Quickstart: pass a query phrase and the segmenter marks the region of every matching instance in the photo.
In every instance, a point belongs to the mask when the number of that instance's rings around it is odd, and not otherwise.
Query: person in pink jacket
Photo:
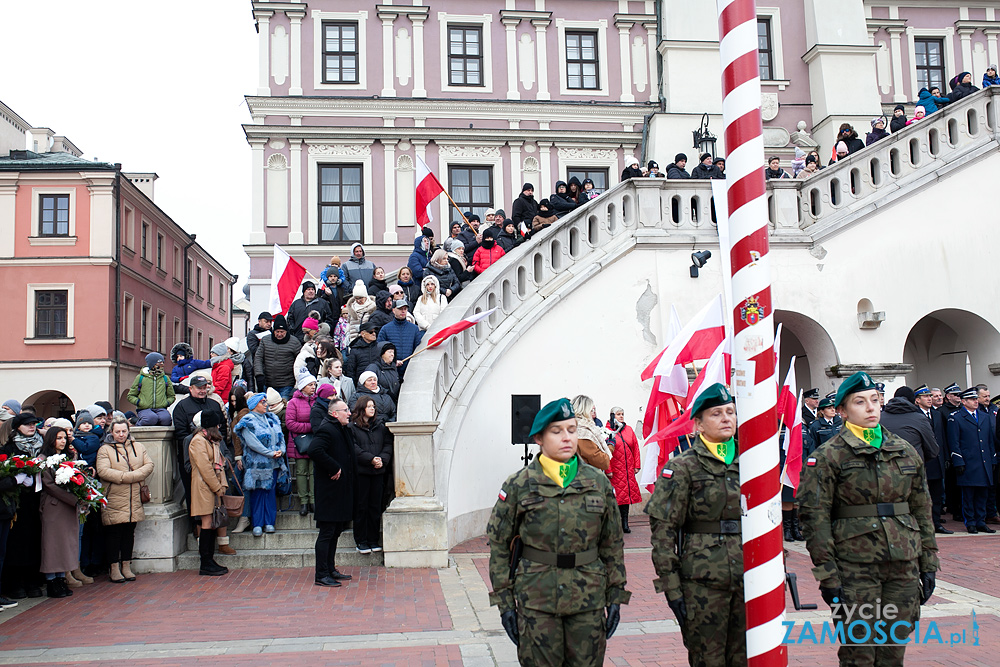
[[[482,241],[479,248],[474,252],[471,270],[478,275],[482,273],[505,254],[504,250],[495,241],[493,228],[489,228],[483,232]]]
[[[289,436],[287,442],[287,457],[294,462],[297,492],[300,503],[300,515],[305,515],[314,510],[313,471],[313,463],[307,456],[298,452],[296,445],[297,436],[311,435],[310,413],[312,406],[316,399],[317,379],[310,374],[304,373],[298,377],[295,390],[286,407],[285,420]]]

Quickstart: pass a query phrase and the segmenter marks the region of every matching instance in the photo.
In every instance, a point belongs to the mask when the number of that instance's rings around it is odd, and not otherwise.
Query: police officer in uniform
[[[616,630],[620,617],[620,605],[628,603],[620,516],[611,483],[603,472],[583,462],[577,454],[577,424],[570,400],[563,398],[546,405],[535,417],[529,434],[540,447],[539,457],[504,482],[487,527],[490,546],[491,605],[498,605],[504,630],[517,646],[521,665],[555,665],[602,666],[607,641]]]
[[[810,424],[803,442],[803,460],[819,447],[838,433],[843,425],[843,421],[836,411],[835,400],[835,395],[828,395],[819,402],[819,416]]]
[[[952,514],[953,520],[963,522],[961,493],[950,454],[950,444],[949,446],[949,458],[946,459],[945,488],[947,512]],[[945,401],[938,410],[946,424],[951,414],[962,407],[960,395],[962,390],[957,383],[953,383],[944,388]]]
[[[944,527],[942,519],[942,506],[944,499],[944,483],[946,463],[950,458],[947,442],[946,431],[946,419],[933,405],[933,390],[922,384],[914,390],[915,403],[925,418],[930,422],[938,448],[938,453],[935,457],[925,460],[925,466],[928,483],[928,488],[932,501],[932,516],[937,534],[952,534],[952,531]]]
[[[862,620],[855,614],[850,624],[860,619],[871,633],[866,640],[863,629],[853,628],[838,652],[841,665],[903,665],[905,645],[888,642],[881,646],[851,644],[875,644],[875,622],[882,621],[885,628],[900,620],[913,624],[919,619],[919,606],[933,595],[938,558],[923,461],[912,445],[881,427],[879,395],[872,377],[860,371],[843,382],[834,401],[844,420],[844,429],[805,459],[800,497],[803,526],[808,548],[823,599],[834,609],[834,622],[842,621],[846,632],[849,626],[841,605],[873,605]],[[896,630],[896,640],[903,640],[904,625]],[[883,610],[890,604],[899,612],[891,615]]]
[[[654,580],[655,591],[663,593],[680,626],[690,665],[704,667],[727,667],[747,664],[738,451],[735,439],[737,424],[734,399],[724,385],[716,383],[704,391],[693,403],[691,410],[699,435],[688,450],[670,460],[662,471],[645,510],[650,518],[653,562],[658,578]]]
[[[980,532],[991,533],[997,532],[986,524],[988,490],[995,482],[993,469],[998,460],[994,449],[995,427],[994,418],[979,408],[979,392],[974,386],[962,393],[961,398],[963,406],[952,413],[947,422],[947,436],[957,483],[961,492],[963,517],[968,533]]]
[[[805,429],[818,417],[817,412],[820,396],[818,388],[811,388],[803,393],[803,406],[801,410],[803,429]]]

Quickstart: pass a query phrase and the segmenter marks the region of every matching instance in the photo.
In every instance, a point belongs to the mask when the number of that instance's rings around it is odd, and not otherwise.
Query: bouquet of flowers
[[[0,478],[13,477],[19,485],[30,487],[34,482],[35,477],[41,470],[38,460],[24,455],[9,456],[5,454],[0,454]],[[0,501],[11,502],[16,505],[19,499],[20,490],[16,487],[14,489],[4,492],[0,497]]]
[[[106,506],[107,501],[99,481],[92,476],[84,461],[67,461],[65,455],[60,454],[51,456],[40,462],[40,469],[54,469],[54,482],[61,488],[77,497],[81,523],[85,522],[87,516],[92,509]]]

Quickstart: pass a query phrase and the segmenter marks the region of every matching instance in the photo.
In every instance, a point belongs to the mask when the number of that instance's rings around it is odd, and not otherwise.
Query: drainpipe
[[[121,170],[121,163],[115,163],[116,174],[113,187],[115,204],[115,279],[115,334],[113,338],[115,359],[114,396],[116,408],[120,397],[121,375],[122,311],[122,303],[121,280],[122,275],[121,260],[121,192],[120,188]]]
[[[190,273],[188,261],[189,250],[196,242],[196,234],[189,234],[190,241],[184,246],[183,253],[183,271],[184,275],[183,286],[183,328],[182,337],[186,340],[189,323],[189,295],[188,297],[190,278]],[[190,344],[191,341],[185,341]]]
[[[655,2],[656,29],[656,44],[652,47],[656,49],[657,59],[657,81],[660,112],[665,112],[666,108],[666,100],[663,91],[662,81],[663,79],[663,57],[658,48],[662,33],[662,21],[663,17],[662,10],[662,2]]]

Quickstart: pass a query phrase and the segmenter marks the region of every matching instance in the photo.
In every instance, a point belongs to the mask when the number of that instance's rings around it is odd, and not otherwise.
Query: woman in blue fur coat
[[[263,532],[273,533],[277,515],[276,487],[289,481],[288,469],[284,458],[286,447],[279,418],[268,411],[265,393],[257,393],[247,397],[247,405],[250,410],[237,424],[234,429],[242,444],[244,473],[243,488],[249,499],[254,536],[261,536]]]

